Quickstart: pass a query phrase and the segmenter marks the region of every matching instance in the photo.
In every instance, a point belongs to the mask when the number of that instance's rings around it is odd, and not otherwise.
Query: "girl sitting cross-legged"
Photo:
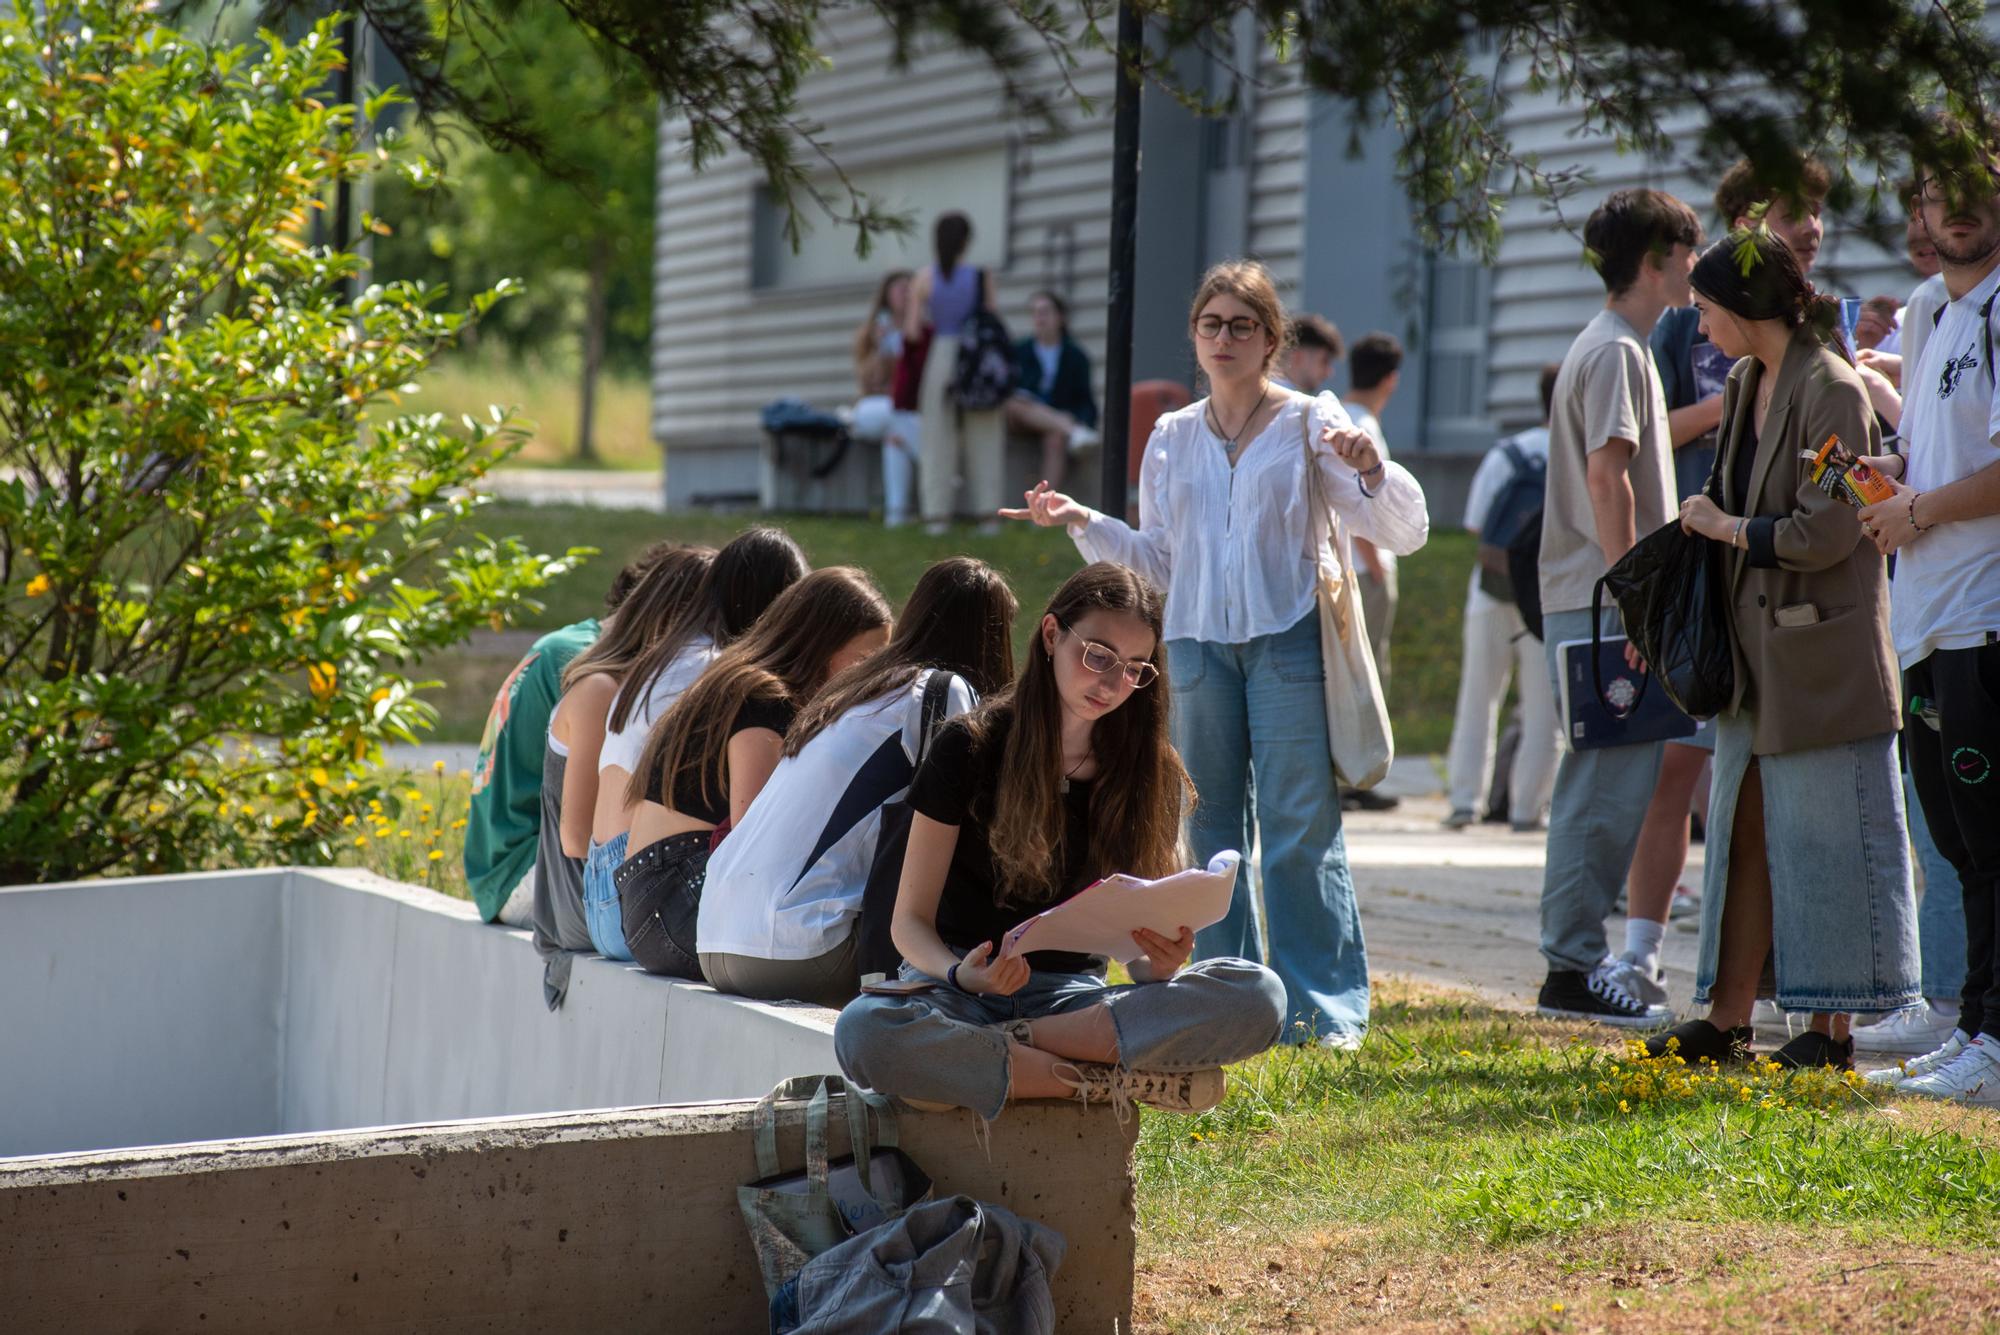
[[[633,959],[649,972],[701,980],[696,943],[696,916],[711,850],[734,822],[740,821],[779,761],[784,735],[798,710],[831,678],[878,650],[888,638],[892,612],[866,573],[847,566],[815,571],[781,593],[749,631],[723,652],[653,727],[632,778],[627,800],[643,803],[632,822],[630,845],[637,850],[613,872],[625,941]]]
[[[1112,873],[1154,878],[1182,869],[1180,825],[1192,788],[1168,736],[1160,594],[1128,567],[1099,562],[1066,580],[1041,619],[1023,674],[1010,690],[940,730],[909,790],[913,817],[893,925],[905,979],[933,984],[912,996],[864,995],[843,1010],[834,1033],[837,1058],[850,1078],[917,1106],[965,1107],[991,1120],[1009,1099],[1069,1097],[1112,1104],[1123,1117],[1133,1100],[1185,1112],[1211,1108],[1223,1095],[1222,1065],[1249,1057],[1278,1042],[1286,1016],[1285,988],[1267,968],[1239,958],[1210,959],[1185,970],[1194,935],[1133,934],[1146,956],[1133,964],[1134,984],[1107,986],[1104,959],[1051,952],[1012,955],[997,945],[1013,926]]]

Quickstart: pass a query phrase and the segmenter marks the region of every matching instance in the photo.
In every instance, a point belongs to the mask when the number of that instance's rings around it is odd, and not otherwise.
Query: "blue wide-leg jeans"
[[[1259,937],[1255,887],[1247,874],[1240,876],[1229,915],[1197,935],[1196,959],[1238,958],[1267,962],[1287,989],[1290,1037],[1359,1038],[1368,1023],[1370,995],[1362,927],[1344,848],[1339,793],[1328,745],[1317,608],[1289,628],[1236,645],[1177,638],[1168,644],[1174,738],[1200,799],[1188,825],[1194,859],[1203,866],[1218,850],[1244,850],[1253,812],[1260,839],[1262,904],[1270,944],[1267,956]]]

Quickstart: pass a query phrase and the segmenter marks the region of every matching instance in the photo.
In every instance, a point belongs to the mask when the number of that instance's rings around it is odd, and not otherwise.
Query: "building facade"
[[[976,231],[968,259],[993,271],[1000,316],[1024,334],[1030,293],[1048,287],[1067,297],[1074,335],[1091,354],[1102,386],[1109,241],[1112,63],[1107,52],[1084,52],[1068,76],[1077,103],[1058,138],[1002,117],[997,82],[976,56],[938,49],[894,71],[887,29],[866,9],[831,10],[821,43],[830,67],[804,81],[799,102],[853,186],[912,216],[913,229],[857,256],[853,232],[808,212],[809,229],[795,250],[782,235],[783,218],[753,166],[735,156],[693,173],[671,121],[662,133],[657,180],[652,377],[653,431],[664,452],[670,507],[756,500],[764,452],[758,409],[784,394],[830,409],[853,398],[851,343],[883,271],[928,263],[930,221],[947,208],[968,213]],[[1525,196],[1509,208],[1495,261],[1429,254],[1415,241],[1410,202],[1395,178],[1393,129],[1351,126],[1345,107],[1306,90],[1244,19],[1230,59],[1185,56],[1181,80],[1238,98],[1232,117],[1201,119],[1155,88],[1145,90],[1142,121],[1134,378],[1195,382],[1185,309],[1202,269],[1221,259],[1251,254],[1272,268],[1288,306],[1332,318],[1350,340],[1376,328],[1396,333],[1408,349],[1401,389],[1383,420],[1392,447],[1427,480],[1436,513],[1449,519],[1471,455],[1538,415],[1538,368],[1559,358],[1604,296],[1575,235],[1594,200],[1618,186],[1648,184],[1682,195],[1707,219],[1712,188],[1683,165],[1620,154],[1607,138],[1577,136],[1573,110],[1517,87],[1503,124],[1519,150],[1594,172],[1592,189],[1560,210]],[[1830,218],[1818,281],[1846,295],[1905,294],[1915,281],[1901,261]],[[1047,59],[1032,78],[1055,89],[1063,76]],[[838,195],[831,172],[814,180]]]

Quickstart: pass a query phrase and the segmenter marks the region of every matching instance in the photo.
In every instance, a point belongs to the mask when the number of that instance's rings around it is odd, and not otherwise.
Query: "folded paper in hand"
[[[1206,871],[1191,869],[1154,881],[1122,874],[1104,878],[1067,901],[1023,922],[1006,935],[1005,952],[1061,951],[1102,956],[1128,963],[1145,955],[1131,933],[1145,927],[1169,939],[1177,938],[1183,926],[1198,930],[1221,920],[1228,911],[1242,855],[1234,850],[1215,855]]]

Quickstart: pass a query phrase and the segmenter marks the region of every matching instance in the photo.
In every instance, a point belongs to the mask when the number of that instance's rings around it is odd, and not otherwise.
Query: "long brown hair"
[[[653,640],[668,631],[698,595],[717,552],[710,546],[678,545],[658,555],[606,625],[599,638],[569,663],[561,675],[561,688],[565,693],[586,676],[603,671],[622,683],[630,669]]]
[[[727,793],[727,742],[738,712],[751,700],[806,704],[826,681],[828,660],[853,637],[891,624],[890,605],[866,573],[854,567],[833,567],[813,572],[781,593],[754,626],[731,645],[653,726],[627,789],[626,800],[632,805],[646,799],[649,776],[656,775],[669,802],[683,779],[692,779],[708,803],[718,800],[710,781],[719,773]]]
[[[753,625],[781,592],[805,577],[810,567],[797,543],[781,530],[758,525],[736,536],[715,555],[699,592],[658,638],[652,641],[629,670],[607,721],[607,731],[622,730],[640,705],[653,681],[694,638],[704,637],[723,649]]]
[[[867,317],[857,328],[853,343],[853,358],[858,368],[877,355],[879,348],[879,319],[884,313],[895,314],[890,308],[889,295],[895,283],[912,277],[911,271],[904,269],[893,269],[885,272],[878,285],[874,300]]]
[[[1181,818],[1193,806],[1194,788],[1170,740],[1162,595],[1133,569],[1102,561],[1076,572],[1055,593],[1044,614],[1071,626],[1094,610],[1126,613],[1140,619],[1156,636],[1151,660],[1161,676],[1094,723],[1093,748],[1099,769],[1091,794],[1088,880],[1119,872],[1158,878],[1181,868]],[[967,718],[976,741],[997,725],[1009,724],[995,808],[988,816],[989,840],[1000,875],[999,900],[1025,906],[1048,903],[1062,892],[1054,873],[1064,860],[1065,814],[1058,786],[1062,773],[1061,708],[1052,656],[1045,650],[1038,631],[1026,665],[1014,686]]]
[[[785,739],[785,754],[795,756],[817,734],[847,711],[908,685],[925,667],[955,672],[982,698],[1012,683],[1015,675],[1011,630],[1019,603],[1001,575],[985,563],[962,555],[935,563],[922,575],[896,624],[895,634],[884,649],[829,681],[795,720]]]

